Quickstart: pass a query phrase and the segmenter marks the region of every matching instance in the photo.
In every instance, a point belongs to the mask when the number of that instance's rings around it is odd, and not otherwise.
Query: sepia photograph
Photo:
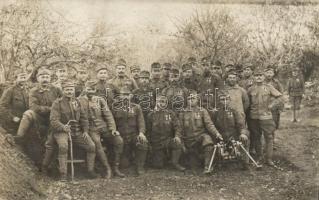
[[[0,0],[0,200],[219,200],[319,200],[319,0]]]

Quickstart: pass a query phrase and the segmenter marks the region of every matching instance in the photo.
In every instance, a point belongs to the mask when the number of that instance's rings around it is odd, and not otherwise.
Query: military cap
[[[38,69],[36,75],[37,77],[43,75],[51,75],[51,71],[45,67],[42,67]]]
[[[255,69],[253,74],[256,75],[263,75],[264,73],[264,72],[261,68],[257,68]]]
[[[130,70],[133,71],[137,70],[141,70],[140,66],[138,65],[134,65],[130,67]]]
[[[222,65],[221,61],[217,60],[213,61],[212,59],[211,64],[212,65],[219,66],[223,66]]]
[[[189,57],[188,60],[189,63],[192,64],[196,62],[196,58],[194,57]]]
[[[96,68],[96,73],[100,71],[101,70],[108,70],[108,66],[104,64],[98,64]]]
[[[171,73],[175,74],[179,74],[180,72],[178,68],[177,67],[173,67],[170,72]]]
[[[251,64],[246,64],[248,65],[244,65],[243,68],[243,69],[250,68],[252,70],[254,70],[254,66]]]
[[[94,88],[97,83],[95,82],[97,81],[89,80],[85,83],[85,87]]]
[[[62,83],[61,85],[62,89],[70,87],[75,87],[75,86],[74,82],[70,81],[71,80],[67,80],[63,82]]]
[[[139,77],[142,78],[150,78],[150,72],[145,70],[143,70],[142,72],[141,70]]]
[[[182,67],[182,71],[192,70],[192,66],[190,64],[186,63],[187,64],[183,64]]]
[[[25,70],[21,69],[17,69],[16,71],[15,69],[14,76],[14,77],[18,78],[16,77],[23,75],[27,75],[27,72]]]
[[[164,63],[163,66],[164,70],[165,69],[171,70],[172,66],[172,64],[170,63]]]
[[[151,64],[151,69],[160,69],[161,68],[161,64],[157,62],[155,62]]]
[[[88,69],[83,65],[79,65],[77,69],[76,69],[78,72],[83,71],[88,71]]]
[[[235,68],[230,68],[226,73],[226,77],[228,77],[230,75],[236,75],[237,77],[238,74]]]
[[[120,58],[115,66],[125,66],[126,68],[127,63],[126,62],[122,57],[121,60]]]
[[[265,72],[272,70],[274,73],[275,71],[275,70],[274,66],[270,65],[268,65],[265,70]]]

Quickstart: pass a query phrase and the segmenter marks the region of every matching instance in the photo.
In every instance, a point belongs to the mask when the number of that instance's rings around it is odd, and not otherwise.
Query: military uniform
[[[124,78],[117,77],[113,78],[108,81],[108,84],[112,86],[113,92],[114,94],[118,94],[121,89],[129,90],[131,93],[135,93],[138,89],[138,86],[134,79],[132,79],[126,76],[122,77]]]
[[[108,160],[103,148],[101,141],[101,137],[103,138],[103,142],[110,145],[107,146],[112,146],[114,155],[114,170],[116,174],[120,176],[122,175],[118,170],[121,155],[123,151],[123,138],[119,135],[112,135],[112,131],[116,131],[116,125],[112,114],[106,102],[103,98],[96,96],[91,97],[93,98],[88,98],[87,96],[83,96],[79,98],[81,106],[84,110],[84,112],[88,114],[89,126],[89,134],[94,142],[96,147],[96,151],[97,155],[101,162],[106,168],[109,176],[111,172]]]
[[[118,102],[119,104],[118,106],[115,102],[113,109],[113,114],[117,127],[117,129],[120,133],[123,139],[124,143],[124,150],[123,155],[121,161],[121,166],[127,167],[130,161],[134,160],[136,165],[137,173],[142,174],[144,170],[144,165],[146,158],[148,147],[148,141],[141,141],[139,137],[139,133],[145,134],[145,124],[143,115],[141,107],[138,104],[130,103],[128,107]]]
[[[214,138],[220,135],[218,131],[215,127],[209,115],[207,110],[198,106],[197,106],[179,113],[179,117],[182,127],[182,139],[184,143],[186,148],[188,152],[197,151],[204,152],[204,162],[205,170],[208,170],[209,162],[211,158],[213,150],[213,141],[212,137]]]
[[[0,100],[0,114],[2,117],[1,122],[2,120],[2,124],[7,131],[13,134],[16,134],[16,132],[19,126],[19,122],[14,122],[13,119],[15,117],[22,118],[23,114],[29,107],[28,92],[26,88],[17,84],[13,85],[15,86],[11,86],[5,90]]]
[[[255,148],[259,160],[262,156],[262,151],[261,136],[263,133],[266,143],[266,162],[272,163],[273,145],[273,133],[276,127],[272,117],[271,108],[279,103],[283,102],[282,94],[278,91],[272,86],[264,83],[260,85],[255,85],[249,88],[248,93],[250,100],[250,105],[249,114],[248,125],[251,135],[251,149]],[[263,72],[255,72],[259,73],[263,74]]]
[[[227,85],[225,88],[225,89],[229,95],[230,99],[229,105],[243,116],[241,117],[245,119],[245,114],[249,106],[249,99],[246,90],[239,86],[238,85],[232,86]]]
[[[291,104],[293,109],[295,108],[295,110],[300,110],[300,108],[302,97],[304,93],[305,89],[304,81],[302,77],[303,76],[298,75],[297,77],[293,77],[288,80],[288,93],[290,101]]]
[[[75,96],[78,97],[81,95],[84,89],[85,83],[84,81],[79,80],[76,82],[75,89]]]
[[[107,101],[108,105],[112,105],[112,104],[114,100],[113,86],[105,81],[101,80],[99,80],[95,83],[96,95],[102,98]]]
[[[192,70],[192,76],[189,78],[183,77],[181,81],[181,86],[187,88],[187,89],[196,90],[197,92],[198,87],[197,83],[198,83],[195,78],[195,74],[194,73],[191,65],[189,64],[184,64],[182,67],[182,71],[185,72],[189,70]]]
[[[71,126],[71,133],[72,141],[73,145],[77,145],[86,150],[87,156],[87,166],[89,174],[94,174],[95,150],[95,145],[94,143],[88,134],[89,130],[89,122],[86,114],[79,101],[75,99],[71,99],[65,96],[54,101],[52,106],[52,110],[50,116],[50,123],[52,128],[53,136],[58,146],[58,151],[59,169],[62,179],[66,178],[67,172],[68,141],[68,133],[64,131],[65,126],[70,120],[74,120],[74,122],[68,124]]]
[[[243,77],[239,82],[239,86],[240,86],[246,90],[247,91],[254,83],[253,76],[249,76],[251,77]]]
[[[152,165],[155,167],[162,168],[164,165],[164,159],[168,152],[171,152],[171,158],[173,166],[177,169],[182,171],[185,169],[179,165],[179,159],[181,155],[182,151],[182,145],[181,141],[174,140],[174,136],[175,137],[181,138],[181,128],[180,123],[176,115],[173,111],[164,109],[159,109],[148,114],[147,121],[148,121],[147,126],[147,135],[149,139],[152,148]]]
[[[162,95],[166,96],[168,100],[168,105],[170,110],[171,109],[175,111],[179,111],[183,109],[186,105],[186,100],[188,95],[188,91],[187,88],[184,87],[177,84],[171,84],[162,90]]]

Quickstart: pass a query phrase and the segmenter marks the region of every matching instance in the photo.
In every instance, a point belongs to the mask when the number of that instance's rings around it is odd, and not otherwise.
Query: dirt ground
[[[114,178],[110,180],[101,179],[91,180],[87,180],[80,178],[73,184],[67,183],[53,182],[46,191],[47,199],[159,199],[205,199],[228,200],[285,200],[318,200],[318,194],[319,181],[318,168],[319,146],[319,112],[308,108],[302,114],[302,121],[298,123],[294,123],[290,122],[289,110],[282,114],[282,124],[280,129],[276,133],[276,138],[275,143],[277,148],[275,152],[274,160],[281,169],[276,169],[268,167],[264,167],[261,171],[254,170],[248,171],[241,171],[236,164],[225,165],[221,168],[216,169],[215,173],[209,176],[204,176],[200,174],[200,170],[194,172],[188,171],[185,174],[168,169],[162,170],[148,169],[146,175],[136,178],[131,170],[125,172],[129,174],[127,178]]]
[[[203,199],[228,200],[318,200],[319,175],[318,171],[319,145],[319,109],[306,108],[302,114],[302,122],[298,123],[289,122],[290,118],[288,110],[282,114],[282,123],[280,130],[276,132],[276,148],[274,159],[276,164],[283,170],[265,167],[260,171],[255,170],[245,171],[240,170],[236,164],[230,163],[219,168],[210,176],[201,176],[201,169],[184,173],[174,171],[170,169],[159,170],[148,169],[146,174],[140,177],[135,177],[132,168],[124,172],[129,175],[124,179],[119,178],[87,180],[76,170],[76,183],[62,183],[53,179],[41,176],[32,164],[16,147],[8,145],[1,134],[0,159],[0,199],[46,199],[53,200],[76,199],[154,199]]]

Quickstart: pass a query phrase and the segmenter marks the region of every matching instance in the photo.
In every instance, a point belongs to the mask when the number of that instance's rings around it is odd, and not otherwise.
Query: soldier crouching
[[[131,161],[135,161],[137,175],[141,175],[144,174],[144,166],[147,154],[148,148],[148,142],[145,136],[145,124],[143,115],[141,107],[137,104],[131,103],[131,92],[123,88],[119,91],[118,96],[112,106],[113,114],[117,127],[117,129],[120,133],[123,139],[124,143],[124,147],[123,154],[121,158],[121,166],[127,167]]]
[[[171,153],[171,163],[174,168],[180,171],[184,171],[186,169],[180,165],[179,161],[182,151],[181,132],[181,128],[180,123],[176,115],[172,110],[168,109],[168,99],[164,96],[156,96],[156,109],[152,112],[148,114],[147,135],[149,139],[151,144],[152,154],[152,166],[156,168],[164,168],[165,158],[170,156],[166,154],[169,152]]]
[[[97,176],[94,171],[95,155],[95,145],[88,133],[89,129],[89,125],[87,117],[79,102],[75,97],[75,86],[71,81],[62,83],[63,96],[55,101],[52,106],[50,117],[50,123],[52,128],[53,136],[58,146],[58,153],[59,169],[61,177],[61,181],[66,181],[67,177],[67,166],[68,148],[68,144],[69,134],[71,134],[72,142],[73,144],[85,149],[87,154],[87,158],[88,178],[96,178]]]
[[[114,175],[121,177],[125,176],[119,170],[119,164],[121,155],[123,151],[123,140],[118,131],[116,131],[116,125],[112,114],[108,106],[106,101],[101,97],[95,96],[96,90],[95,88],[96,82],[92,81],[88,81],[85,85],[85,95],[81,96],[79,99],[81,105],[85,111],[85,113],[88,113],[89,127],[90,130],[89,133],[96,146],[96,152],[98,157],[102,164],[107,170],[107,174],[106,178],[110,178],[112,173],[108,160],[103,148],[101,141],[101,136],[106,143],[110,143],[111,144],[106,146],[113,146],[114,160],[113,165]]]
[[[207,110],[198,106],[198,97],[196,91],[190,91],[190,95],[187,99],[187,107],[184,111],[179,113],[179,118],[181,122],[182,126],[182,138],[186,148],[186,153],[194,151],[197,152],[204,152],[204,169],[203,173],[206,174],[210,173],[209,168],[209,164],[211,157],[213,153],[213,145],[214,145],[212,137],[213,137],[219,140],[223,140],[222,136],[215,127],[209,115]]]

